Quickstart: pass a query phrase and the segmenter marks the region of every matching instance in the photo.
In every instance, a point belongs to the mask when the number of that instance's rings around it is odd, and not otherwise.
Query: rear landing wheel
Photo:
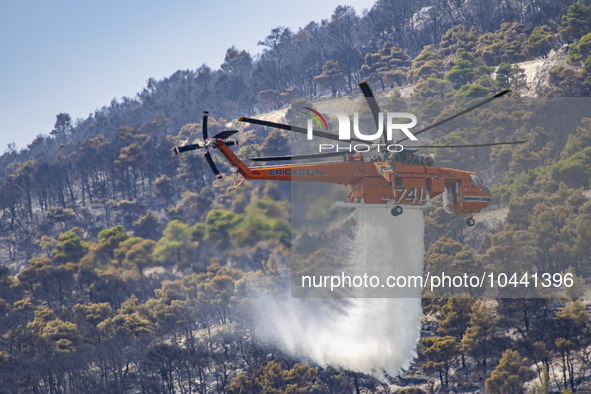
[[[397,216],[398,216],[403,213],[403,208],[400,206],[396,206],[391,209],[391,214],[396,217]]]
[[[468,218],[466,222],[469,227],[473,227],[475,224],[475,220],[472,218]]]

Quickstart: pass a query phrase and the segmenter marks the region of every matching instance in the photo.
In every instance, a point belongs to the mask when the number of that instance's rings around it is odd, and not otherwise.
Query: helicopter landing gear
[[[468,218],[466,222],[469,227],[473,227],[475,224],[475,220],[471,217],[469,218]]]
[[[401,215],[403,212],[403,208],[400,206],[396,206],[391,209],[391,214],[396,217],[397,216]]]

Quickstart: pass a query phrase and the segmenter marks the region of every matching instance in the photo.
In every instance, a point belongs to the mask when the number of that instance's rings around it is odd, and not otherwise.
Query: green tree
[[[153,254],[156,247],[156,242],[152,240],[148,240],[137,237],[134,237],[122,242],[119,248],[115,250],[114,255],[116,259],[120,262],[121,266],[127,269],[137,269],[141,274],[147,268],[154,266],[154,256]]]
[[[590,319],[591,319],[584,306],[580,301],[576,301],[569,304],[556,314],[562,336],[579,344],[581,344],[580,340],[588,340],[585,334],[587,330]]]
[[[97,327],[98,325],[112,315],[112,309],[109,303],[76,304],[72,310],[75,320],[80,328],[80,331],[84,340],[88,341],[93,338],[96,339],[96,344],[100,346],[101,340],[99,331]]]
[[[115,316],[107,318],[98,324],[97,328],[102,336],[112,338],[119,338],[127,343],[133,339],[152,334],[154,329],[152,324],[146,315],[146,309],[141,307],[136,296],[133,296],[122,303],[120,308]]]
[[[259,200],[247,206],[243,215],[234,217],[233,215],[227,217],[221,222],[235,244],[254,243],[266,239],[275,239],[281,242],[285,245],[289,245],[291,238],[291,227],[288,221],[283,218],[285,212],[282,205],[268,199],[263,200]],[[209,227],[208,231],[211,235],[213,229]],[[219,229],[219,219],[217,226]]]
[[[392,87],[396,84],[400,86],[406,81],[406,73],[408,72],[411,62],[409,57],[405,51],[397,46],[393,46],[390,42],[386,42],[381,49],[374,53],[367,53],[364,58],[365,63],[361,68],[361,73],[370,83],[375,82],[379,83],[382,89],[385,89],[386,85]]]
[[[285,133],[278,130],[272,130],[265,139],[263,143],[260,147],[260,154],[264,156],[271,155],[287,155],[291,153],[290,145],[290,141],[288,137]]]
[[[442,102],[447,97],[445,96],[454,92],[453,84],[448,81],[435,76],[426,77],[426,80],[422,79],[415,85],[414,93],[417,97],[426,98],[424,111],[425,111],[432,116],[440,115]],[[433,109],[429,108],[429,104],[433,107]]]
[[[455,257],[462,249],[462,244],[450,238],[444,237],[440,237],[427,251],[425,258],[425,266],[427,271],[432,272],[449,272]]]
[[[481,271],[480,257],[476,255],[475,251],[467,245],[463,245],[461,250],[455,255],[451,265],[449,268],[450,272],[458,273],[477,274]]]
[[[98,244],[94,244],[90,246],[88,252],[80,261],[80,265],[87,270],[93,270],[97,268],[104,270],[109,268],[113,262],[114,257],[114,253],[121,243],[128,239],[130,236],[121,225],[117,225],[117,226],[100,231],[98,235]]]
[[[449,81],[453,84],[456,89],[466,84],[473,82],[475,77],[475,73],[474,68],[476,64],[476,60],[473,54],[466,52],[461,52],[458,57],[455,61],[450,71],[445,74],[445,79]]]
[[[48,258],[52,258],[53,254],[53,250],[55,249],[58,244],[58,242],[55,238],[45,235],[43,235],[37,242],[37,244],[45,254]]]
[[[172,183],[172,179],[166,175],[162,175],[157,179],[155,180],[154,185],[155,193],[157,197],[164,198],[165,202],[165,207],[167,207],[171,204],[174,193],[174,188]]]
[[[406,387],[408,388],[404,388],[399,391],[396,392],[399,394],[427,394],[427,392],[422,389],[418,387]]]
[[[569,134],[568,139],[563,151],[561,153],[561,159],[565,159],[586,148],[591,146],[591,118],[583,118],[580,125],[576,129],[575,134]]]
[[[234,278],[221,272],[219,271],[212,277],[199,285],[199,302],[203,305],[214,314],[215,314],[220,324],[226,324],[229,312],[230,300],[234,293]]]
[[[258,97],[260,102],[265,104],[267,108],[271,108],[276,110],[291,102],[294,99],[298,97],[299,93],[299,88],[294,86],[283,90],[277,89],[268,89],[262,90],[258,92]]]
[[[13,171],[8,177],[8,186],[11,190],[11,197],[16,197],[17,200],[24,202],[24,209],[18,209],[18,215],[22,220],[33,219],[33,185],[32,176],[34,172],[36,164],[36,160],[30,160],[23,163],[15,163],[13,166]]]
[[[462,52],[468,52],[472,53],[474,51],[478,37],[478,34],[475,26],[473,26],[468,30],[466,26],[461,24],[448,29],[446,33],[442,36],[440,44],[440,51],[443,56],[456,55]]]
[[[42,341],[49,346],[47,350],[58,353],[70,353],[75,350],[75,346],[81,339],[77,325],[73,323],[59,319],[51,309],[40,306],[35,309],[33,321],[27,324],[27,328],[37,335],[38,340]],[[43,345],[39,344],[37,351],[41,351],[46,350]]]
[[[155,240],[159,239],[161,235],[162,226],[159,220],[150,209],[146,214],[133,223],[133,229],[135,234],[140,237]]]
[[[462,98],[483,97],[489,94],[490,91],[491,90],[477,83],[472,84],[467,84],[462,86],[457,92],[456,97]]]
[[[336,97],[345,82],[345,77],[340,68],[338,61],[327,60],[322,69],[322,73],[314,77],[314,80],[319,87],[323,90],[328,90],[332,92],[332,97]]]
[[[71,116],[67,113],[61,113],[56,116],[56,121],[53,130],[49,133],[59,139],[65,138],[70,132],[72,128],[72,121]]]
[[[574,246],[573,250],[575,255],[579,261],[585,261],[591,254],[591,244],[588,242],[591,237],[591,214],[586,213],[577,216],[575,220],[574,242]]]
[[[53,257],[58,263],[63,264],[68,262],[77,263],[87,253],[89,244],[80,238],[77,231],[74,229],[62,234],[58,238],[58,243],[53,252]]]
[[[546,95],[563,96],[569,97],[574,96],[580,96],[582,93],[582,78],[580,73],[573,69],[565,67],[560,65],[556,65],[549,70],[549,88]]]
[[[588,147],[566,159],[561,160],[552,166],[552,178],[557,182],[563,181],[567,186],[575,188],[581,187],[588,188],[591,184],[591,147]]]
[[[146,211],[146,203],[136,198],[132,200],[120,200],[116,202],[112,205],[112,210],[119,213],[119,218],[122,218],[123,225],[127,228],[131,228],[133,223],[134,219],[137,219],[140,214]]]
[[[43,329],[42,336],[52,343],[55,351],[59,353],[70,353],[74,351],[76,345],[80,340],[81,338],[76,324],[58,319],[55,319],[48,322]]]
[[[62,264],[55,267],[51,260],[46,257],[40,257],[29,260],[30,266],[22,270],[18,277],[20,282],[26,286],[33,294],[37,299],[45,301],[49,307],[53,307],[55,301],[59,302],[60,307],[68,305],[66,304],[77,295],[73,292],[73,288],[76,283],[76,265],[71,263]]]
[[[570,42],[581,37],[585,34],[591,31],[591,5],[588,6],[584,5],[579,1],[571,5],[567,11],[566,15],[562,16],[561,23],[558,33],[559,37],[565,42]]]
[[[509,393],[524,393],[524,383],[534,377],[534,373],[527,366],[527,359],[522,359],[517,351],[506,349],[503,353],[498,365],[485,382],[486,392],[502,394]]]
[[[588,57],[591,53],[591,33],[589,33],[574,42],[569,48],[568,54],[569,60],[573,63],[584,62]]]
[[[147,147],[152,143],[151,137],[139,133],[128,139],[134,142],[132,142],[127,146],[121,148],[119,156],[114,161],[115,168],[123,181],[124,191],[128,200],[131,200],[137,198],[138,192],[137,188],[139,177],[140,177],[139,170],[140,165],[148,160],[147,151],[148,151]]]
[[[557,351],[561,358],[562,362],[562,368],[563,382],[564,388],[566,391],[569,384],[574,392],[575,388],[575,375],[574,356],[573,354],[576,349],[576,346],[574,342],[565,338],[560,337],[556,339],[554,343]]]
[[[242,74],[251,70],[252,66],[252,58],[250,54],[244,50],[238,50],[233,46],[227,50],[225,55],[224,62],[220,67],[223,70],[233,74]]]
[[[238,393],[308,393],[320,389],[316,383],[318,371],[314,368],[300,364],[295,364],[293,368],[286,370],[282,368],[280,363],[276,361],[269,361],[268,363],[260,367],[247,375],[243,373],[239,374],[230,384],[225,387],[226,391],[231,394]]]
[[[514,63],[520,61],[524,58],[522,50],[522,45],[527,39],[526,29],[523,24],[515,22],[505,22],[501,24],[500,29],[493,32],[486,33],[480,36],[476,48],[476,55],[481,56],[485,63],[492,66],[504,62]]]
[[[495,81],[496,81],[499,87],[506,88],[510,87],[514,89],[521,85],[524,74],[522,69],[517,66],[513,66],[506,62],[502,62],[498,67],[496,71]]]
[[[61,227],[62,231],[66,231],[66,228],[68,228],[68,223],[72,221],[77,217],[75,212],[72,208],[53,207],[49,207],[46,212],[46,217],[49,222],[54,223],[61,223]]]
[[[445,75],[443,75],[444,64],[440,52],[432,45],[426,45],[423,49],[412,61],[411,65],[411,69],[409,73],[411,79],[413,83],[417,83],[430,77],[441,78]]]
[[[230,233],[243,219],[243,217],[227,210],[217,209],[213,209],[207,214],[205,222],[207,229],[207,238],[214,241],[217,240],[227,244],[230,240]]]
[[[194,258],[194,254],[197,245],[192,241],[190,228],[185,224],[177,220],[174,220],[169,222],[163,232],[162,238],[158,241],[154,250],[154,257],[156,261],[167,264],[177,264],[182,268],[187,267]]]
[[[131,237],[120,224],[116,226],[108,229],[103,230],[99,232],[98,237],[99,244],[106,249],[112,254],[115,249],[123,242]]]
[[[541,56],[546,59],[550,51],[554,46],[554,36],[549,30],[548,26],[536,26],[523,45],[523,49],[525,53],[529,56],[535,56],[533,57]]]
[[[488,358],[492,352],[492,341],[496,334],[496,324],[499,318],[494,316],[493,309],[486,306],[486,301],[481,301],[474,304],[470,316],[470,323],[461,341],[462,350],[469,354],[477,361],[478,365],[482,365],[483,370],[486,371]]]
[[[588,95],[591,91],[591,56],[587,56],[586,60],[584,61],[582,70],[581,71],[581,78],[583,79],[583,83],[581,87],[581,88],[586,95]]]
[[[439,327],[436,332],[441,336],[451,336],[455,338],[458,343],[462,340],[470,321],[472,308],[475,302],[473,298],[469,297],[450,297],[447,302],[442,308],[442,312],[439,321]],[[465,367],[465,359],[464,354],[462,351],[461,356],[462,367]]]
[[[497,270],[499,272],[510,269],[531,269],[532,262],[541,261],[540,257],[542,252],[536,244],[534,235],[528,231],[516,229],[515,227],[509,227],[491,236],[491,245],[487,250],[483,258],[486,265],[491,269]],[[507,220],[515,221],[519,222],[521,220],[519,216],[514,219],[512,214],[511,219],[507,218]]]
[[[422,341],[424,348],[424,354],[427,360],[427,362],[424,367],[426,373],[438,372],[441,384],[444,387],[448,388],[448,380],[450,364],[458,353],[458,344],[455,338],[451,336],[446,336],[444,337],[432,337],[424,338]]]

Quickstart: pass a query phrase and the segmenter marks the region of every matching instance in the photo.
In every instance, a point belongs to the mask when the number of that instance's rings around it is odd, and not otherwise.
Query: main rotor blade
[[[202,120],[202,125],[203,141],[207,141],[208,137],[207,122],[208,124],[208,111],[204,111],[203,117]]]
[[[279,156],[263,157],[253,158],[249,158],[249,160],[254,161],[273,161],[294,160],[298,160],[328,157],[340,156],[344,156],[351,153],[347,152],[326,152],[328,153],[323,153],[303,155],[295,155]]]
[[[353,153],[345,152],[328,152],[325,153],[302,155],[269,156],[265,157],[249,158],[249,160],[258,162],[261,161],[275,161],[298,160],[320,158],[327,157],[344,156]],[[522,141],[498,142],[494,143],[476,144],[450,145],[413,146],[404,147],[405,150],[410,151],[414,151],[420,149],[441,148],[439,149],[456,148],[481,147],[503,145],[510,145],[521,144],[528,141],[524,140]]]
[[[358,84],[364,95],[371,111],[373,116],[377,131],[379,128],[379,117],[380,109],[374,96],[367,82],[363,81]]]
[[[238,121],[254,124],[281,129],[289,131],[292,131],[304,134],[308,133],[307,129],[301,127],[267,121],[252,118],[242,117]],[[314,135],[319,137],[333,140],[346,142],[347,141],[355,141],[363,143],[367,143],[367,141],[355,138],[351,138],[350,140],[340,140],[338,135],[326,132],[318,131],[313,131]]]
[[[422,133],[447,122],[452,120],[469,112],[494,100],[505,95],[511,91],[511,89],[506,89],[488,98],[481,102],[458,113],[452,116],[442,120],[424,128],[417,132],[414,132],[413,135],[416,136]],[[400,143],[408,139],[410,137],[406,137],[398,141],[395,143]]]
[[[198,144],[191,144],[189,145],[182,146],[176,147],[174,147],[173,150],[175,154],[183,153],[184,152],[199,149],[203,147]]]
[[[438,148],[438,149],[455,148],[481,147],[503,145],[511,145],[522,144],[527,142],[527,140],[523,140],[521,141],[497,142],[493,143],[475,144],[471,144],[449,145],[434,145],[406,146],[403,148],[410,150],[419,149],[423,149]]]
[[[205,153],[206,162],[207,161],[210,167],[216,176],[217,179],[221,179],[222,177],[222,176],[217,169],[209,152],[209,151]]]

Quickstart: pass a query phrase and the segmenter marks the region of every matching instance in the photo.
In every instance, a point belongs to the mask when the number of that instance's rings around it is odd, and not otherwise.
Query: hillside
[[[591,308],[582,295],[589,282],[591,223],[591,116],[588,111],[591,86],[591,6],[581,2],[525,1],[481,2],[473,0],[454,2],[380,0],[366,15],[358,16],[348,7],[338,7],[328,21],[310,24],[295,33],[279,27],[263,40],[267,49],[255,60],[247,53],[231,47],[220,69],[184,70],[160,81],[150,80],[136,98],[112,102],[86,119],[72,120],[67,113],[57,115],[55,128],[20,151],[5,152],[0,162],[0,392],[260,392],[264,391],[371,392],[498,392],[590,390]],[[437,198],[425,213],[425,272],[474,275],[534,272],[551,274],[548,288],[474,290],[466,294],[423,292],[421,339],[411,370],[383,380],[342,367],[311,363],[312,357],[258,336],[262,322],[257,317],[261,299],[289,299],[289,273],[301,273],[321,266],[342,267],[343,250],[353,230],[346,212],[330,208],[334,201],[347,199],[348,189],[321,184],[314,195],[280,182],[248,181],[235,191],[229,166],[218,154],[213,157],[224,178],[215,180],[201,151],[172,156],[172,147],[202,141],[201,111],[210,110],[209,135],[231,128],[238,129],[238,157],[290,154],[291,137],[284,133],[235,121],[240,114],[276,121],[298,121],[296,109],[310,103],[321,112],[338,109],[370,116],[354,85],[364,79],[370,83],[383,107],[416,111],[421,126],[431,124],[505,88],[512,88],[514,93],[424,135],[433,144],[461,144],[524,139],[528,143],[515,147],[436,151],[437,165],[477,171],[493,189],[491,209],[480,214],[476,227],[466,228],[464,216],[446,214]],[[347,300],[330,303],[330,312],[346,310]],[[563,278],[573,279],[574,286],[564,287]],[[294,213],[294,200],[306,209]]]

